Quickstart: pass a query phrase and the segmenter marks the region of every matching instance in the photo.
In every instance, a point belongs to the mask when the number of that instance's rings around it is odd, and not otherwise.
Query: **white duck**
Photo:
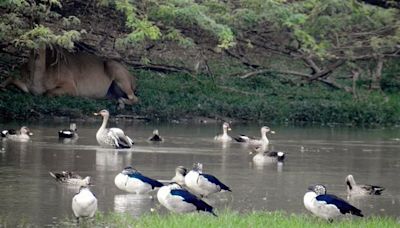
[[[260,130],[261,134],[261,138],[259,139],[253,138],[255,137],[250,137],[245,135],[241,135],[237,137],[235,137],[235,140],[238,142],[243,142],[248,143],[253,146],[258,147],[264,147],[268,145],[269,144],[269,140],[267,136],[267,133],[271,132],[269,133],[275,134],[275,132],[270,130],[270,128],[266,126],[262,126]]]
[[[74,214],[77,219],[78,224],[79,222],[79,218],[84,217],[93,217],[95,213],[97,210],[97,199],[93,193],[92,193],[88,187],[84,186],[82,186],[77,194],[73,197],[72,202],[72,209]]]
[[[225,122],[224,122],[222,126],[223,132],[222,134],[218,135],[217,134],[214,138],[215,141],[224,142],[228,142],[232,141],[232,137],[228,135],[228,131],[232,131],[231,130],[229,123]]]
[[[213,211],[213,207],[209,205],[205,202],[185,189],[180,186],[179,184],[175,183],[170,183],[169,185],[163,186],[158,190],[157,194],[157,198],[159,202],[169,210],[173,212],[180,213],[186,213],[198,211],[203,211],[208,212],[216,216],[216,215]]]
[[[253,158],[253,162],[257,164],[263,164],[270,163],[283,162],[285,158],[285,153],[280,151],[270,151],[258,150],[256,155]]]
[[[175,170],[175,176],[172,178],[172,182],[175,182],[181,186],[185,186],[185,177],[187,173],[187,169],[183,166],[178,166]]]
[[[28,127],[24,126],[22,128],[21,126],[20,132],[16,134],[8,134],[6,135],[6,139],[13,141],[20,142],[28,142],[30,139],[30,135],[33,135]]]
[[[91,177],[89,176],[83,178],[80,176],[69,171],[63,171],[59,173],[57,173],[49,172],[50,175],[58,182],[71,185],[82,186],[89,186],[91,183]]]
[[[363,217],[363,215],[359,209],[353,206],[344,200],[334,195],[326,194],[326,190],[325,186],[321,185],[315,185],[308,188],[309,191],[304,195],[303,201],[305,208],[317,216],[325,219],[331,221],[336,217],[348,213],[358,216]]]
[[[194,193],[201,196],[202,197],[206,197],[211,194],[219,192],[223,190],[227,191],[231,191],[231,189],[214,176],[209,174],[206,174],[202,173],[202,165],[201,163],[198,163],[194,164],[193,168],[185,177],[185,183],[189,190]]]
[[[155,189],[156,188],[162,187],[164,185],[162,183],[156,180],[143,175],[138,171],[131,167],[129,166],[124,168],[120,173],[115,176],[114,182],[117,188],[124,191],[131,193],[141,194],[145,194]]]
[[[348,175],[345,180],[347,188],[348,197],[355,196],[377,195],[381,195],[381,193],[385,188],[379,186],[364,184],[356,184],[356,183],[353,176],[352,175]]]
[[[100,115],[103,117],[103,121],[101,126],[98,130],[96,134],[96,137],[98,144],[104,147],[111,147],[119,149],[126,148],[131,148],[133,144],[133,142],[129,137],[125,135],[124,131],[119,128],[106,128],[110,113],[106,110],[101,110],[100,112],[96,113],[93,114],[96,115]]]

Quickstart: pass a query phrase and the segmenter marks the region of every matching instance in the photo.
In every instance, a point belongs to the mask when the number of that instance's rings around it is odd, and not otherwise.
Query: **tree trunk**
[[[379,56],[377,60],[377,64],[375,70],[372,74],[371,89],[372,90],[381,90],[380,82],[381,82],[382,73],[383,63],[384,61],[382,56]]]

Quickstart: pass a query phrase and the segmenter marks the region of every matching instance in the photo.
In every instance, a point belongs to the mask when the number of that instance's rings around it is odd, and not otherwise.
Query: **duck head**
[[[231,131],[232,130],[229,123],[228,122],[224,122],[222,126],[224,131]]]
[[[283,162],[285,158],[285,153],[280,151],[278,152],[277,153],[277,161],[279,162]]]
[[[25,134],[30,136],[34,135],[33,134],[28,127],[24,126],[22,128],[21,126],[20,132],[21,134]]]
[[[121,173],[127,175],[137,172],[137,170],[130,166],[128,166],[124,168]]]
[[[193,166],[193,170],[198,172],[201,173],[202,173],[203,168],[203,164],[201,163],[194,163]]]
[[[187,169],[183,166],[179,166],[174,170],[176,171],[176,175],[179,175],[186,176],[187,172]]]
[[[318,185],[310,186],[309,185],[308,190],[315,192],[318,195],[325,195],[327,191],[326,192],[326,187],[324,185],[316,184]]]
[[[104,109],[96,113],[92,113],[97,116],[97,115],[101,115],[103,117],[109,117],[109,115],[110,115],[108,110]]]

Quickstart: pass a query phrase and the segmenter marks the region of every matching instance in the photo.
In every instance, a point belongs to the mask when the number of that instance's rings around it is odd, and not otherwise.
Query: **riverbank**
[[[93,112],[107,107],[114,116],[118,114],[123,117],[148,120],[176,121],[189,120],[201,118],[250,122],[262,122],[278,124],[287,123],[302,123],[368,125],[400,125],[400,97],[395,94],[385,94],[381,92],[371,92],[364,90],[359,90],[356,99],[352,94],[318,84],[293,84],[287,79],[272,75],[260,75],[245,79],[234,77],[222,77],[216,78],[204,76],[191,77],[187,75],[177,74],[162,75],[145,71],[137,71],[138,85],[137,94],[140,99],[140,103],[133,106],[127,106],[123,111],[117,110],[116,101],[86,99],[82,98],[64,97],[51,98],[43,96],[33,96],[19,92],[15,90],[0,91],[0,121],[45,119],[50,118],[84,119],[91,117]]]
[[[330,223],[322,219],[317,218],[310,215],[301,215],[289,214],[282,212],[263,212],[259,211],[255,212],[241,214],[236,212],[228,212],[218,213],[218,217],[214,217],[203,213],[183,214],[169,214],[165,215],[153,214],[146,215],[139,218],[135,218],[131,215],[122,213],[96,213],[95,217],[91,219],[81,219],[79,227],[158,227],[211,227],[273,227],[286,228],[298,227],[317,228],[344,227],[348,228],[357,227],[379,227],[384,228],[395,227],[399,227],[399,221],[393,218],[385,217],[374,217],[362,218],[348,217],[336,220]],[[57,227],[76,227],[76,220],[73,218],[68,218],[58,222],[51,224]],[[7,218],[0,218],[0,224],[4,227],[8,227],[17,226],[16,224],[11,224]],[[37,227],[33,224],[30,224],[29,221],[21,221],[18,225],[18,227]]]

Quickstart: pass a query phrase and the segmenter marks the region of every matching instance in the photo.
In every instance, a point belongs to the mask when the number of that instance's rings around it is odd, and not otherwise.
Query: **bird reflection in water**
[[[114,211],[117,212],[128,213],[136,217],[138,217],[142,215],[151,211],[152,207],[154,204],[154,196],[152,196],[148,194],[120,194],[114,196]]]

